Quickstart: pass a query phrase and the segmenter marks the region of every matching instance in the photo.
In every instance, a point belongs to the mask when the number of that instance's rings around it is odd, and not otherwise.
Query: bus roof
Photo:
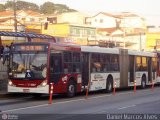
[[[50,41],[49,45],[50,44],[51,49],[58,50],[62,50],[66,51],[64,50],[69,51],[79,51],[80,53],[81,50],[81,46],[79,45],[72,44],[74,45],[68,44],[55,43],[51,43]]]
[[[106,53],[119,54],[120,53],[120,49],[122,48],[107,48],[96,46],[81,46],[81,51],[83,52],[87,52],[102,53]],[[155,57],[157,54],[153,52],[141,51],[131,50],[125,49],[127,50],[129,55],[142,56]]]
[[[96,46],[83,46],[72,44],[73,45],[69,44],[54,43],[52,42],[24,42],[27,44],[50,44],[51,50],[53,49],[56,50],[73,51],[85,52],[98,53],[105,53],[116,54],[120,54],[120,49],[122,48],[108,48]],[[155,57],[157,54],[153,52],[142,51],[130,50],[126,49],[126,52],[127,50],[129,55],[142,56]],[[23,43],[13,43],[19,45],[25,44]]]
[[[142,51],[128,50],[128,54],[131,55],[144,56],[151,57],[155,57],[157,54],[153,52]]]
[[[108,48],[96,46],[81,46],[81,51],[85,52],[89,52],[102,53],[106,53],[119,54],[119,49],[117,48]]]

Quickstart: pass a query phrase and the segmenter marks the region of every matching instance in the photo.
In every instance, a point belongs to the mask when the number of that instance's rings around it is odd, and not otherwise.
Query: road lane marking
[[[127,106],[118,108],[118,110],[126,109],[131,107],[135,107],[137,105],[129,105],[131,106]]]
[[[2,113],[5,112],[10,112],[22,110],[34,108],[45,106],[48,106],[48,104],[44,104],[42,105],[33,106],[29,107],[26,107],[14,109],[9,110],[1,111]]]
[[[76,101],[83,101],[81,100],[85,101],[85,99],[76,99],[78,100],[73,100],[61,102],[56,102],[51,104],[51,105],[49,104],[45,104],[33,106],[20,108],[8,110],[2,111],[0,112],[10,112],[22,110],[36,108],[41,107],[54,105],[57,104],[61,104],[68,103]]]
[[[10,112],[22,110],[36,108],[41,107],[54,105],[58,104],[62,104],[74,102],[82,101],[86,101],[86,99],[84,98],[82,99],[68,100],[69,101],[57,102],[50,104],[52,105],[46,104],[38,105],[34,106],[26,107],[14,109],[2,111],[0,112]],[[103,95],[95,97],[90,97],[87,99],[95,99],[109,96],[112,96],[112,94],[108,94],[110,95]],[[122,93],[125,94],[130,93],[128,92],[126,93]],[[120,93],[119,92],[119,94],[120,94]]]
[[[84,98],[82,99],[68,100],[69,101],[57,102],[50,104],[52,105],[46,104],[45,104],[33,106],[20,108],[7,110],[1,111],[1,113],[4,112],[10,112],[22,110],[36,108],[44,106],[49,106],[58,104],[62,104],[74,102],[83,101],[88,101]],[[88,99],[95,99],[104,97],[113,96],[112,94],[108,94],[106,95],[101,95],[94,97],[90,96],[92,97],[88,97]],[[129,91],[127,92],[118,93],[115,95],[122,95],[129,94],[133,93],[133,91]],[[126,107],[122,107],[118,109],[123,109],[128,108]],[[148,91],[151,89],[146,89],[148,90],[142,90],[144,91]],[[134,105],[130,106],[127,106],[129,107],[133,107],[136,105],[132,106]]]

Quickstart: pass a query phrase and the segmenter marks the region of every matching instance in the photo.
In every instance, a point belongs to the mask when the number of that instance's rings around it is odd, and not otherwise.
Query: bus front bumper
[[[48,94],[49,92],[49,85],[47,85],[43,87],[27,88],[25,87],[17,87],[8,85],[8,92],[9,92],[13,93],[11,92],[16,93],[43,93]]]

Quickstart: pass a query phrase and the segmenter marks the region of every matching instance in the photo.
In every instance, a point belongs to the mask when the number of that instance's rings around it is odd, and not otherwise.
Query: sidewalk
[[[9,95],[7,92],[8,91],[0,91],[0,98],[3,98]]]
[[[7,90],[7,81],[5,80],[0,80],[0,98],[6,97],[8,95]]]
[[[6,96],[7,96],[8,92],[7,94],[7,81],[5,80],[0,80],[0,98]]]

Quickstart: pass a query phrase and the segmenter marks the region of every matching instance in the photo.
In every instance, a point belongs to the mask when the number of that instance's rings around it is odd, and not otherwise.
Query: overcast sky
[[[150,20],[152,20],[154,24],[155,23],[160,25],[160,0],[22,0],[25,1],[32,2],[38,4],[38,5],[42,5],[45,2],[49,1],[54,3],[65,4],[69,7],[85,13],[90,13],[93,15],[97,14],[99,12],[132,12],[141,15],[145,16],[151,22]],[[0,0],[1,1],[6,1],[4,0]]]

